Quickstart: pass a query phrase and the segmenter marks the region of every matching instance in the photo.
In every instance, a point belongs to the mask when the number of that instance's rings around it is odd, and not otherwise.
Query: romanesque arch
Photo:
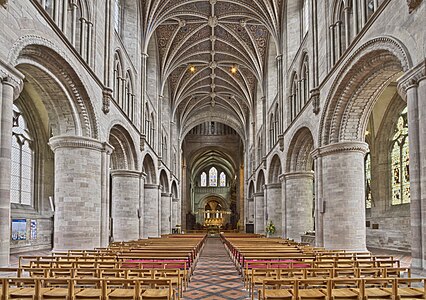
[[[51,42],[36,36],[24,36],[17,41],[12,48],[8,58],[9,62],[25,75],[27,80],[27,85],[37,93],[49,117],[53,136],[64,135],[69,135],[84,136],[94,138],[98,138],[98,124],[93,105],[84,85],[78,75],[65,58],[65,55]]]
[[[110,129],[109,140],[109,144],[115,149],[111,155],[111,169],[130,170],[137,170],[138,168],[137,155],[135,146],[131,136],[125,128],[121,125],[115,125]]]

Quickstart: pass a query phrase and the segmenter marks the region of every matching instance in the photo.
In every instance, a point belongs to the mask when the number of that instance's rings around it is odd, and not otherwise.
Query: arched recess
[[[268,176],[268,181],[266,195],[267,210],[267,214],[269,222],[274,222],[276,229],[275,236],[281,236],[282,232],[282,188],[280,180],[280,176],[282,173],[282,167],[281,160],[278,154],[275,154],[272,159],[269,167]]]
[[[137,170],[138,168],[136,148],[130,135],[126,129],[121,125],[115,125],[110,129],[109,140],[110,145],[114,147],[114,150],[111,155],[111,169],[116,170],[116,169],[125,170]]]
[[[109,143],[114,149],[110,158],[111,162],[110,199],[110,209],[112,221],[112,237],[114,241],[122,241],[138,239],[140,235],[139,220],[139,211],[140,205],[139,200],[140,188],[139,190],[140,173],[138,170],[137,156],[135,146],[130,135],[122,125],[116,124],[111,128],[109,136]]]
[[[175,180],[173,180],[171,185],[172,205],[172,214],[171,225],[174,230],[175,233],[179,233],[179,231],[181,228],[181,201],[179,198],[178,189],[178,185]]]
[[[314,141],[310,130],[306,127],[301,127],[294,135],[290,143],[287,156],[286,171],[284,175],[285,185],[285,193],[284,216],[284,228],[285,236],[289,238],[301,241],[301,237],[306,231],[310,231],[314,229],[314,212],[315,208],[313,160],[311,154],[314,149]]]
[[[24,36],[16,42],[9,54],[8,61],[26,76],[27,82],[40,95],[40,99],[47,111],[53,136],[62,135],[74,135],[98,138],[98,127],[97,120],[91,100],[82,82],[70,64],[64,59],[65,55],[60,52],[54,44],[44,39],[34,36]]]
[[[145,184],[157,184],[156,175],[155,165],[153,160],[150,154],[146,154],[143,161],[142,170],[146,175],[145,182]]]
[[[310,153],[314,150],[314,142],[312,134],[310,130],[306,127],[302,127],[296,132],[291,141],[288,151],[286,166],[286,172],[307,172],[312,171],[313,167],[313,161],[312,157]]]
[[[171,234],[172,224],[172,198],[170,192],[170,188],[168,176],[164,169],[160,171],[160,175],[159,179],[161,190],[161,208],[160,206],[161,211],[160,215],[161,221],[161,234]]]
[[[375,102],[384,89],[392,81],[396,80],[396,76],[409,69],[411,65],[411,61],[405,49],[399,42],[387,37],[378,37],[366,43],[362,46],[348,59],[347,63],[343,66],[331,88],[327,98],[325,107],[320,126],[321,131],[319,145],[326,145],[343,141],[363,141],[369,117]]]
[[[253,224],[254,222],[254,211],[255,209],[254,204],[254,200],[255,186],[253,180],[249,181],[247,197],[247,202],[245,206],[246,207],[246,211],[245,216],[246,214],[246,218],[245,220],[246,224]],[[247,231],[254,232],[254,228],[250,230]]]
[[[266,225],[267,219],[267,207],[268,205],[264,196],[265,178],[264,171],[260,170],[257,176],[256,185],[256,191],[254,195],[254,213],[255,233],[259,233],[261,234],[265,232]]]

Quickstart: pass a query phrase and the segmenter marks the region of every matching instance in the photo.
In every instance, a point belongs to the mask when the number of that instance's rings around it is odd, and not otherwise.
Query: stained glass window
[[[371,154],[369,153],[367,153],[365,157],[365,204],[366,208],[371,208],[372,206],[372,201],[371,182]]]
[[[221,172],[220,175],[220,185],[221,187],[225,187],[226,185],[226,176],[224,172]]]
[[[217,185],[217,169],[214,167],[212,167],[209,172],[209,186],[213,186],[216,187]]]
[[[206,187],[207,185],[207,176],[205,172],[204,171],[201,175],[201,185],[202,187]]]
[[[408,136],[407,109],[404,109],[399,118],[396,125],[392,141],[391,158],[392,201],[392,205],[397,205],[406,203],[410,203],[409,167],[409,159]]]
[[[11,203],[18,203],[26,205],[32,205],[33,160],[33,151],[31,147],[32,139],[30,135],[25,121],[19,109],[15,105],[13,109],[12,148],[11,157]]]

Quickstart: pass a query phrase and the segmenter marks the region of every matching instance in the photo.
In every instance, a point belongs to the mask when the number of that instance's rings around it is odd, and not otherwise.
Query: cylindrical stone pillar
[[[110,188],[110,157],[113,150],[113,147],[107,143],[104,143],[104,148],[102,152],[101,173],[102,174],[101,181],[101,239],[100,243],[101,247],[107,247],[109,243],[109,239],[110,233],[109,229],[110,213],[109,201],[110,193],[109,194]]]
[[[101,167],[104,144],[91,138],[74,136],[58,136],[50,139],[49,143],[54,153],[55,161],[55,192],[54,197],[55,201],[54,232],[54,250],[81,249],[90,249],[100,246],[101,234],[101,206],[102,174]]]
[[[143,219],[144,227],[143,234],[144,238],[153,237],[158,237],[160,234],[158,225],[159,225],[159,194],[158,192],[159,186],[155,184],[151,184],[145,183],[144,188],[144,213],[142,217]]]
[[[140,174],[138,171],[122,170],[111,170],[112,182],[111,193],[112,197],[111,202],[111,214],[113,221],[113,235],[114,241],[122,241],[137,240],[139,237],[139,221],[138,217],[139,205],[139,186]]]
[[[276,231],[273,236],[282,236],[282,200],[281,183],[273,183],[267,185],[266,188],[267,194],[266,192],[267,198],[267,205],[268,225],[270,221],[275,225]]]
[[[10,238],[11,206],[10,202],[11,172],[11,147],[12,131],[13,111],[14,87],[8,79],[4,79],[0,84],[0,106],[1,110],[0,115],[1,119],[0,124],[0,168],[1,172],[0,181],[0,267],[8,267],[10,256]]]
[[[170,234],[171,232],[171,227],[172,199],[172,195],[169,193],[161,193],[161,234]]]
[[[422,235],[416,235],[412,232],[412,240],[418,240],[422,243],[420,248],[419,255],[413,256],[412,267],[426,269],[426,70],[423,68],[423,76],[418,80],[417,97],[418,104],[419,136],[419,143],[420,177],[417,181],[420,183],[421,189],[420,197],[416,199],[417,203],[415,207],[411,207],[411,213],[412,219],[415,213],[416,218],[415,223],[416,227],[422,227],[415,230]],[[413,166],[411,159],[411,144],[410,147],[410,173]],[[407,98],[409,97],[409,93],[407,91]],[[409,131],[409,142],[411,138]],[[413,203],[413,196],[411,200]],[[417,212],[413,210],[418,209]],[[424,238],[419,238],[421,236]]]
[[[265,233],[265,227],[266,229],[265,221],[264,200],[264,191],[262,190],[263,191],[254,194],[254,216],[255,214],[254,221],[254,229],[255,233],[261,234]]]
[[[322,209],[323,235],[324,247],[328,249],[339,249],[357,251],[366,251],[365,197],[364,168],[364,158],[365,154],[368,150],[368,144],[357,141],[341,142],[329,145],[319,148],[318,155],[320,155],[322,160],[322,188],[323,198]]]
[[[178,220],[178,211],[179,199],[175,198],[172,198],[172,205],[171,222],[171,227],[174,228],[177,226],[175,225],[180,225],[180,224]]]
[[[144,217],[143,217],[145,213],[144,203],[145,195],[145,188],[144,190],[145,184],[146,174],[147,173],[143,172],[140,174],[139,183],[139,207],[138,205],[139,210],[138,214],[139,222],[139,239],[143,239],[145,235],[144,234]]]
[[[307,172],[294,172],[285,174],[286,194],[286,216],[287,238],[293,239],[299,243],[301,240],[301,235],[305,232],[313,229],[313,174],[312,170]]]

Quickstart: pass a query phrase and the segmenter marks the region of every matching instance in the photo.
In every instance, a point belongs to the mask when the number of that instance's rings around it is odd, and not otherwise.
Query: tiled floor
[[[248,299],[248,292],[244,290],[242,280],[219,238],[208,238],[205,246],[201,254],[187,291],[183,295],[183,299],[203,299],[207,300],[238,299]]]

